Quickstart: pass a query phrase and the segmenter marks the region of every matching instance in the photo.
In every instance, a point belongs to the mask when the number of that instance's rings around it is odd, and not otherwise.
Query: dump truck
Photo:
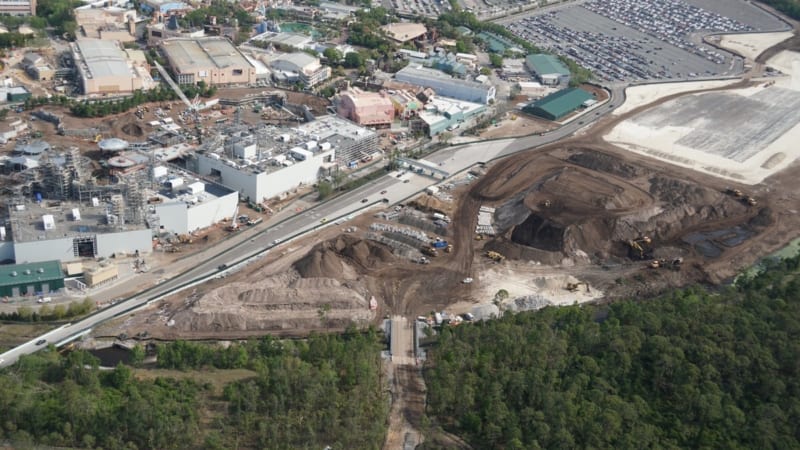
[[[425,255],[428,256],[433,257],[437,257],[438,253],[436,249],[432,247],[428,246],[424,246],[426,247],[422,247],[420,251]]]
[[[497,252],[493,251],[487,251],[486,253],[486,257],[496,262],[501,262],[505,260],[505,256]]]

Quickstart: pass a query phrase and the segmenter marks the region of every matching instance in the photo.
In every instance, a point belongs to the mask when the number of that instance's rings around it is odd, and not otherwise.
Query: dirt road
[[[391,335],[390,339],[391,361],[387,363],[392,399],[387,436],[383,448],[387,450],[406,449],[413,449],[422,442],[422,435],[420,431],[421,418],[424,413],[425,388],[420,369],[416,362],[414,351],[414,323],[401,316],[393,316],[391,323]]]

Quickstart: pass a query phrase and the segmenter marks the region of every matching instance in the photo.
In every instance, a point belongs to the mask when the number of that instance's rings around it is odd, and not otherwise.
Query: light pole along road
[[[194,267],[140,293],[135,296],[100,310],[81,320],[60,327],[31,340],[0,355],[0,368],[12,364],[22,355],[38,351],[48,344],[63,345],[87,333],[93,328],[111,319],[122,316],[146,304],[221,275],[230,270],[235,270],[235,266],[290,240],[363,211],[376,204],[396,204],[441,181],[410,173],[394,172],[315,207],[302,212],[258,233],[252,238],[239,243],[198,264]],[[518,138],[476,142],[444,149],[427,156],[426,160],[433,162],[451,174],[457,174],[475,165],[554,142],[572,134],[589,123],[611,112],[624,102],[624,89],[612,89],[610,99],[604,104],[549,133]]]

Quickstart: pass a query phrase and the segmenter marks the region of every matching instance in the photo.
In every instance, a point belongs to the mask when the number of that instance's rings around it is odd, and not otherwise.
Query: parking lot
[[[597,78],[607,81],[633,81],[690,78],[731,74],[741,70],[742,61],[708,46],[694,44],[686,38],[678,38],[670,32],[659,33],[640,27],[630,20],[617,16],[616,20],[589,10],[595,3],[590,1],[582,6],[573,6],[556,11],[528,17],[506,26],[514,33],[540,47],[558,54],[567,55],[584,67],[592,70]],[[667,27],[663,24],[653,30]]]
[[[451,7],[447,0],[383,0],[382,3],[384,7],[391,9],[402,15],[424,16],[434,18],[438,17],[442,13],[450,11]]]

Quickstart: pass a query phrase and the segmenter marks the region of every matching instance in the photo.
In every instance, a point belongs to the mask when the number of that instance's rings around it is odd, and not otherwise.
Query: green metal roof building
[[[543,84],[551,85],[556,84],[568,84],[570,77],[570,71],[556,56],[548,54],[531,54],[526,57],[525,66],[536,75]]]
[[[43,262],[0,266],[0,296],[7,297],[18,297],[24,295],[43,295],[64,288],[64,275],[61,266],[61,262],[57,260]]]
[[[565,116],[581,107],[586,101],[594,99],[593,94],[578,88],[570,88],[561,90],[533,102],[524,107],[523,111],[546,119],[555,121]]]

